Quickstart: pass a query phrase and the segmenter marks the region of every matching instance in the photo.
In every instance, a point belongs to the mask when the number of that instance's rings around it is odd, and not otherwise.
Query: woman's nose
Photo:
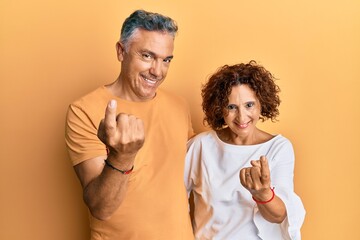
[[[246,112],[247,111],[243,108],[241,106],[238,110],[238,118],[240,121],[241,123],[244,119],[245,121]]]

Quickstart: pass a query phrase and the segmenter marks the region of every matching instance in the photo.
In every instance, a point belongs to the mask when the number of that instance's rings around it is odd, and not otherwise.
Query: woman
[[[278,108],[280,101],[278,94],[280,89],[274,82],[274,78],[271,73],[254,61],[250,61],[248,64],[226,65],[221,68],[212,76],[202,89],[204,121],[213,129],[196,136],[189,141],[185,169],[185,182],[188,192],[193,194],[193,226],[196,239],[220,239],[233,240],[244,239],[248,240],[257,239],[301,239],[300,230],[306,212],[300,199],[294,192],[293,187],[294,154],[292,145],[288,139],[281,135],[272,135],[256,127],[258,120],[264,121],[268,119],[275,121],[279,113]]]

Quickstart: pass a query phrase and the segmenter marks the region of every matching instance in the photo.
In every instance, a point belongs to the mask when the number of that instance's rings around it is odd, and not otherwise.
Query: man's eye
[[[153,58],[152,55],[145,53],[142,54],[142,55],[144,59],[152,59]]]
[[[171,58],[167,58],[163,60],[165,63],[170,63],[172,59]]]

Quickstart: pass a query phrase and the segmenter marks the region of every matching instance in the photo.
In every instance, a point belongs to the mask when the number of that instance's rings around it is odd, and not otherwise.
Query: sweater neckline
[[[281,134],[276,134],[271,136],[274,136],[270,139],[262,143],[249,145],[239,145],[227,143],[221,140],[217,134],[216,131],[212,130],[211,132],[214,137],[216,140],[218,142],[225,147],[230,148],[236,149],[247,148],[256,148],[262,145],[271,143],[272,142],[281,137]]]

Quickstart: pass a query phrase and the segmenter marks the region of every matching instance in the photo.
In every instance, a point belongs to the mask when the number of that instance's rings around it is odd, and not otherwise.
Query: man
[[[182,240],[193,239],[188,210],[187,196],[183,181],[184,160],[188,138],[193,135],[189,111],[184,101],[158,88],[165,78],[173,56],[174,38],[178,28],[176,24],[171,18],[155,13],[138,10],[131,14],[125,21],[122,27],[120,40],[116,45],[117,56],[121,64],[121,71],[115,82],[97,89],[71,104],[68,111],[66,129],[66,141],[72,163],[83,188],[83,196],[90,212],[91,239],[101,239]]]

